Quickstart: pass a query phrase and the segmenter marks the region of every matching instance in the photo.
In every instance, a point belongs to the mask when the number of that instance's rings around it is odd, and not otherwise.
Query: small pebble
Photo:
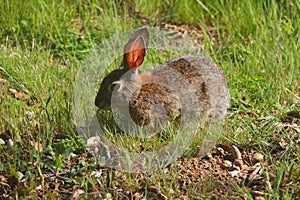
[[[252,195],[255,196],[264,196],[264,192],[258,191],[254,191],[250,193],[254,194]]]
[[[228,160],[224,160],[221,166],[223,169],[230,168],[232,166],[232,162]]]
[[[236,177],[239,173],[240,175],[240,171],[239,170],[236,170],[228,172],[232,177]]]
[[[261,196],[257,196],[253,199],[258,200],[265,200],[265,198]]]
[[[258,153],[256,153],[253,155],[253,159],[254,163],[262,162],[264,160],[264,156],[260,153],[256,152]]]
[[[7,142],[7,147],[11,149],[12,147],[13,149],[14,143],[12,140],[13,139],[8,139]]]
[[[225,152],[223,148],[219,147],[216,149],[222,154],[220,155],[225,155]]]
[[[249,170],[250,168],[248,165],[244,164],[241,166],[242,171],[243,170]]]
[[[106,193],[105,196],[105,200],[112,200],[112,195],[110,193]]]
[[[243,164],[243,160],[241,159],[235,159],[234,161],[234,165],[241,167]]]
[[[232,152],[235,159],[240,159],[241,161],[242,157],[240,150],[238,149],[239,148],[234,145],[232,145]]]

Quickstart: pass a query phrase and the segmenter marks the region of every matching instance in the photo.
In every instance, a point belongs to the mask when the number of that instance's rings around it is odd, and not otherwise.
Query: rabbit
[[[114,102],[121,111],[127,109],[134,123],[140,125],[154,128],[157,123],[164,124],[174,120],[180,123],[184,116],[188,120],[200,113],[201,117],[214,120],[219,119],[223,120],[225,118],[230,101],[230,96],[228,87],[222,69],[209,59],[199,56],[186,55],[166,62],[151,71],[141,73],[137,70],[142,64],[148,49],[149,39],[149,32],[147,28],[143,28],[136,31],[124,47],[124,51],[123,60],[120,67],[109,73],[103,80],[101,84],[95,100],[95,105],[101,110],[112,110],[112,98],[115,98]]]

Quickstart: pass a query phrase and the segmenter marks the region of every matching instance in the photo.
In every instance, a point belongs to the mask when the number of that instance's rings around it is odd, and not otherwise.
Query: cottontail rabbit
[[[139,73],[137,68],[142,65],[146,54],[149,41],[149,34],[148,29],[144,28],[135,32],[126,45],[125,44],[123,61],[120,67],[114,70],[103,79],[94,104],[101,109],[106,110],[112,109],[112,101],[121,110],[127,110],[134,122],[139,125],[144,125],[154,128],[157,123],[164,124],[173,119],[180,120],[184,117],[189,120],[199,114],[210,119],[222,119],[225,117],[230,100],[230,95],[223,72],[215,63],[205,58],[198,56],[184,56],[167,62],[149,72]]]

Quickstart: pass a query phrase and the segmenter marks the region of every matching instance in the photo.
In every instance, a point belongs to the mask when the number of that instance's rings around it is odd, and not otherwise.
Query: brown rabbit
[[[194,119],[198,120],[197,115],[201,114],[201,117],[207,117],[210,119],[222,119],[225,117],[230,100],[229,90],[227,86],[223,71],[213,62],[205,58],[198,56],[186,56],[166,62],[149,72],[139,73],[138,68],[143,62],[147,51],[149,40],[149,34],[148,29],[144,28],[135,32],[134,34],[125,46],[123,61],[120,67],[114,70],[103,79],[94,104],[101,109],[106,110],[112,109],[112,102],[122,112],[129,112],[131,118],[136,124],[148,126],[154,128],[157,123],[164,124],[174,119],[179,120],[187,120]]]

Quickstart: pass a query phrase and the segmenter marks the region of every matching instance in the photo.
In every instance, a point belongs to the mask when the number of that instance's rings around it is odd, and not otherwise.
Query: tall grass
[[[201,27],[205,40],[205,47],[214,61],[224,69],[232,96],[231,106],[222,141],[238,143],[258,143],[261,149],[269,149],[269,144],[281,138],[273,138],[274,128],[263,129],[259,126],[261,120],[274,116],[269,122],[271,127],[288,111],[299,110],[300,43],[300,1],[254,1],[250,0],[240,1],[177,0],[173,1],[134,1],[90,0],[60,1],[38,0],[18,1],[0,0],[0,135],[0,174],[6,175],[11,174],[18,180],[30,180],[39,177],[45,172],[39,169],[64,170],[72,152],[81,153],[86,151],[77,137],[72,118],[72,91],[74,78],[82,63],[93,47],[111,35],[130,29],[147,25],[159,25],[167,23],[181,25],[186,24],[192,27]],[[277,176],[274,186],[279,197],[280,174],[283,166],[269,171]],[[30,96],[23,99],[15,98],[9,89],[14,89]],[[15,143],[12,147],[2,144],[5,137],[10,138]],[[33,189],[39,185],[39,181],[32,181],[29,188]],[[288,155],[282,165],[290,166]],[[293,153],[299,158],[299,149]],[[84,169],[88,168],[88,164],[82,164]],[[147,18],[148,24],[142,18]],[[237,131],[243,129],[243,134]],[[294,164],[299,168],[299,162]],[[271,161],[273,155],[269,155]]]

